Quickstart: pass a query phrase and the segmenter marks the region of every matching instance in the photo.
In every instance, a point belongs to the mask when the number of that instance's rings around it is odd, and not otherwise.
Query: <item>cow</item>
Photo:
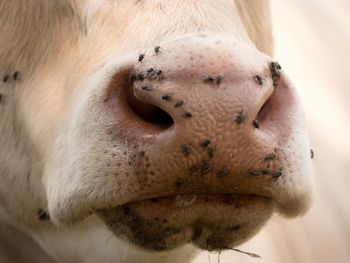
[[[24,2],[15,0],[0,2],[0,146],[0,220],[1,256],[5,262],[190,262],[201,250],[218,251],[232,249],[253,237],[275,213],[291,218],[304,214],[310,206],[313,193],[312,157],[300,102],[295,89],[279,63],[272,58],[272,36],[268,1],[226,0],[213,1],[157,0],[132,1],[92,0],[31,0]]]

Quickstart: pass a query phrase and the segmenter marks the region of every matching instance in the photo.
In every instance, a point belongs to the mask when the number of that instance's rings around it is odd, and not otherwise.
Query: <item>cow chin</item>
[[[106,209],[99,211],[99,214],[109,228],[117,237],[136,245],[144,249],[154,251],[160,251],[172,249],[186,244],[191,243],[203,250],[215,251],[219,251],[231,248],[239,245],[246,241],[260,230],[271,215],[273,210],[273,203],[270,199],[251,195],[226,195],[181,195],[150,199],[128,204],[111,209]]]

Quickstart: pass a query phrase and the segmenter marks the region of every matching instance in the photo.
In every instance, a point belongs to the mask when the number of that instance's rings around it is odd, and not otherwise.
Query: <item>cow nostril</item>
[[[161,125],[165,128],[167,128],[173,125],[174,121],[170,115],[166,112],[160,108],[151,104],[145,103],[139,100],[135,97],[133,92],[131,88],[130,90],[129,88],[127,98],[128,104],[135,114],[143,120],[150,123],[155,124]]]
[[[257,115],[257,117],[258,123],[262,123],[266,118],[268,114],[272,107],[272,95],[263,105]]]
[[[262,106],[259,111],[256,118],[260,129],[264,130],[268,130],[273,133],[278,132],[282,132],[282,130],[284,134],[287,130],[288,119],[290,118],[290,115],[293,110],[294,101],[292,93],[288,87],[289,83],[282,79],[279,83],[275,88],[273,92],[266,102]]]

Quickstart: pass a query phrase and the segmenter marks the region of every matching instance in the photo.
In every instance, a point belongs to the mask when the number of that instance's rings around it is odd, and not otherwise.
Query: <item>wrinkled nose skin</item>
[[[125,167],[119,163],[119,169],[126,172],[121,182],[117,176],[104,186],[110,193],[92,205],[92,209],[101,209],[101,214],[113,231],[142,246],[158,250],[174,247],[190,240],[205,249],[217,249],[239,244],[254,234],[267,221],[274,209],[288,216],[294,216],[302,213],[309,207],[311,182],[307,175],[310,171],[308,160],[309,148],[304,130],[303,117],[295,91],[278,64],[269,57],[246,45],[221,41],[217,39],[198,37],[193,37],[165,43],[133,56],[133,60],[125,70],[116,70],[108,84],[103,104],[108,116],[114,116],[115,120],[109,127],[107,133],[112,141],[121,141],[131,149],[123,153],[128,163]],[[105,209],[102,203],[106,204],[116,209]],[[121,184],[124,191],[116,193]]]

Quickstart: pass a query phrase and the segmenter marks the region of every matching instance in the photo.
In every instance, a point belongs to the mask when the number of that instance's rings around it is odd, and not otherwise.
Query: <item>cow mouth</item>
[[[252,195],[224,194],[188,194],[186,195],[181,195],[149,199],[126,204],[115,208],[102,210],[99,214],[111,231],[117,236],[137,246],[147,250],[156,251],[160,251],[172,249],[188,243],[191,243],[201,249],[212,251],[219,251],[237,246],[246,241],[257,233],[263,226],[271,216],[273,209],[273,201],[269,198]]]

